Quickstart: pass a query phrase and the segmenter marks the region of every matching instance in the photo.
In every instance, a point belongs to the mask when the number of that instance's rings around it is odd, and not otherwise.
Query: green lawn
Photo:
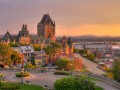
[[[21,88],[17,90],[44,90],[44,88],[40,86],[34,85],[29,85],[23,84],[25,85],[21,85],[20,87]]]
[[[32,85],[24,84],[12,83],[3,83],[2,86],[7,87],[15,86],[16,88],[16,86],[20,88],[18,89],[14,89],[16,90],[46,90],[42,87],[37,85]],[[13,89],[9,89],[11,88],[7,89],[1,89],[2,87],[0,85],[0,90],[13,90]]]
[[[96,90],[104,90],[104,89],[98,86],[96,86]]]

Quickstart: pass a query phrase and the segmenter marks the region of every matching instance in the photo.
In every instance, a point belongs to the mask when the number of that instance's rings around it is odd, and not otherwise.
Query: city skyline
[[[1,13],[0,22],[0,34],[5,34],[7,30],[8,31],[12,34],[17,34],[17,33],[21,28],[22,24],[27,24],[28,26],[28,31],[29,29],[30,33],[35,34],[37,33],[37,25],[40,21],[42,16],[47,13],[49,13],[51,17],[56,23],[56,36],[60,36],[65,35],[70,36],[89,35],[108,36],[120,36],[120,12],[118,8],[120,8],[119,3],[120,5],[120,1],[118,0],[102,0],[98,1],[94,0],[70,0],[69,2],[66,0],[24,0],[0,0],[0,9]]]

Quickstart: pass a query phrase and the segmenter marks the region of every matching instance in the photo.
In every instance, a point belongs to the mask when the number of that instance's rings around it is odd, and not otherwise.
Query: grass
[[[21,88],[17,90],[44,90],[44,88],[40,86],[36,85],[28,85],[24,84],[19,87]]]
[[[98,86],[96,86],[95,90],[104,90],[104,89]]]
[[[14,87],[18,86],[20,88],[18,89],[13,89],[16,90],[45,90],[42,86],[34,85],[30,84],[32,85],[25,84],[13,83],[4,83],[1,85],[7,87],[16,86]],[[0,87],[0,90],[14,90],[9,88],[7,89],[1,89]]]

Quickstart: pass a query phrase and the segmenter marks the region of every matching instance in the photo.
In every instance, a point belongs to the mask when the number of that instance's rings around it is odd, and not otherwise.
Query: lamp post
[[[21,69],[22,79],[22,84],[24,84],[24,60],[22,60],[22,65]]]
[[[71,62],[70,66],[71,64],[71,75],[72,77],[72,72],[73,64]]]

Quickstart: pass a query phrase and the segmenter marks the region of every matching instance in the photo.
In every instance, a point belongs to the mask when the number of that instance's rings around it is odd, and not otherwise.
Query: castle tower
[[[65,36],[63,36],[62,41],[63,52],[64,52],[68,55],[74,54],[73,53],[73,45],[72,41],[70,37],[69,37],[67,40]]]
[[[10,33],[7,31],[5,35],[3,36],[2,41],[7,43],[8,42],[12,42],[13,39]]]
[[[37,26],[37,35],[40,37],[44,37],[45,39],[49,39],[50,38],[54,43],[55,41],[55,22],[53,22],[49,15],[50,14],[45,14],[40,22]]]
[[[71,38],[69,37],[67,41],[69,48],[69,54],[72,54],[73,52],[73,44]]]
[[[62,45],[66,43],[67,41],[66,37],[64,36],[63,35],[62,41]]]
[[[23,24],[21,31],[20,30],[18,35],[19,41],[19,43],[22,44],[30,44],[30,38],[29,31],[27,29],[27,25],[25,24],[26,25]]]

